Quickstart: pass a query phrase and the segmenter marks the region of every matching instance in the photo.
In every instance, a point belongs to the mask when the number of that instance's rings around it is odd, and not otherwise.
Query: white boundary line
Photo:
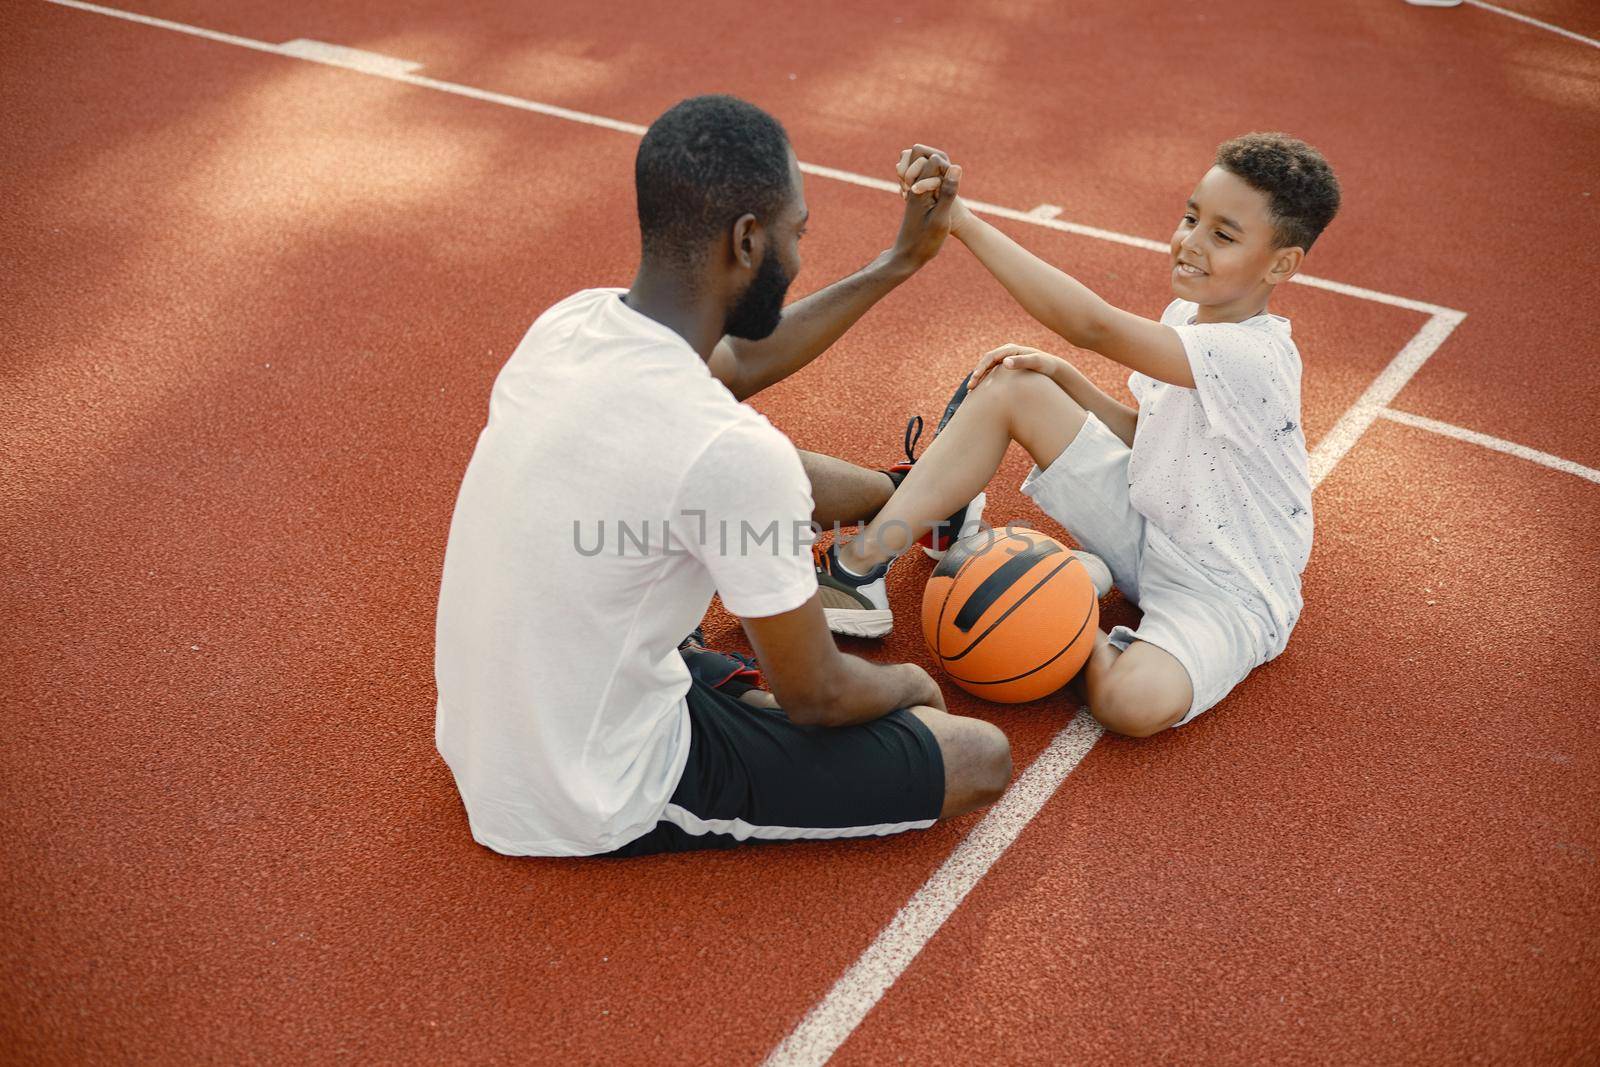
[[[1388,408],[1379,413],[1381,418],[1474,444],[1526,460],[1600,484],[1600,471],[1557,456],[1475,431],[1415,414]]]
[[[1465,0],[1468,4],[1567,38],[1591,47],[1600,48],[1600,42],[1569,30],[1544,22],[1521,13],[1510,10],[1479,0]]]
[[[823,1064],[829,1059],[1047,801],[1103,734],[1102,726],[1081,710],[1055,738],[881,931],[862,954],[804,1019],[767,1057],[769,1067]]]
[[[769,1063],[821,1064],[839,1047],[1098,740],[1103,730],[1081,710],[889,923],[828,994],[772,1053]],[[406,62],[337,46],[321,48],[302,40],[277,45],[75,0],[46,0],[51,3],[262,52],[353,70],[363,74],[638,136],[646,132],[644,126],[417,75]],[[1464,317],[1464,312],[1375,290],[1308,276],[1295,276],[1294,282],[1369,301],[1428,314],[1430,318],[1328,434],[1311,457],[1313,487],[1319,484]],[[972,209],[1013,221],[1163,253],[1167,244],[993,204],[970,201]],[[801,169],[809,174],[883,191],[897,192],[895,183],[825,166],[801,163]]]

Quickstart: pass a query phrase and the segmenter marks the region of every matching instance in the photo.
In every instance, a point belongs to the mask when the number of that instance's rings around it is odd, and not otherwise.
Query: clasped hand
[[[934,257],[949,234],[957,229],[966,216],[967,209],[958,196],[961,166],[951,163],[946,153],[920,144],[902,151],[896,168],[901,194],[906,206],[895,248],[896,253],[905,257],[915,266],[920,266]]]

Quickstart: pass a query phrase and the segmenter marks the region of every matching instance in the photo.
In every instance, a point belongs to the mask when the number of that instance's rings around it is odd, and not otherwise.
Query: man
[[[476,841],[512,855],[628,855],[776,840],[882,835],[915,828],[992,803],[1010,777],[1009,743],[992,724],[948,714],[936,683],[916,664],[879,665],[839,652],[827,628],[815,578],[809,520],[874,512],[893,484],[887,476],[835,463],[805,467],[790,441],[740,400],[818,355],[877,299],[935,254],[948,231],[949,194],[936,205],[937,182],[919,183],[894,248],[863,271],[783,311],[783,296],[800,266],[798,243],[807,219],[800,170],[780,124],[756,107],[728,97],[697,97],[674,106],[646,132],[635,163],[643,257],[631,288],[581,291],[539,317],[495,381],[487,423],[462,483],[446,552],[437,626],[437,746],[454,773]],[[770,684],[772,706],[757,706],[692,678],[676,645],[703,615],[713,590],[742,622]]]

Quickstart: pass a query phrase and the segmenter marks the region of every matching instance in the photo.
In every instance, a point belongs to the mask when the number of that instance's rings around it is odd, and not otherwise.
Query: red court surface
[[[5,617],[0,1046],[17,1062],[760,1062],[779,1047],[978,824],[976,815],[903,838],[613,862],[507,859],[476,846],[433,740],[433,613],[450,511],[497,370],[538,312],[579,287],[628,283],[636,257],[630,134],[38,0],[17,0],[3,14],[0,244],[0,539]],[[1600,1034],[1600,537],[1600,483],[1381,417],[1351,444],[1320,488],[1305,615],[1287,651],[1192,725],[1147,741],[1100,740],[859,1022],[834,1034],[841,1063],[1599,1062]],[[1218,141],[1249,129],[1287,129],[1321,147],[1342,177],[1346,208],[1306,262],[1312,275],[1466,314],[1389,405],[1592,468],[1600,465],[1593,276],[1600,194],[1600,50],[1473,6],[1437,11],[1394,2],[832,5],[797,8],[476,4],[315,5],[142,2],[136,12],[272,45],[304,37],[421,63],[420,76],[642,125],[684,95],[734,91],[778,115],[804,161],[882,179],[911,140],[942,144],[967,165],[966,193],[1019,211],[1054,203],[1069,221],[1161,241]],[[955,243],[812,366],[753,401],[801,446],[875,466],[895,461],[906,416],[933,415],[980,351],[1011,340],[1064,352]],[[1314,449],[1430,318],[1427,312],[1297,284],[1276,298],[1306,356],[1305,422]],[[892,194],[812,175],[803,292],[859,267],[892,239],[900,207]],[[1007,230],[1123,306],[1154,315],[1168,301],[1165,261],[1152,252],[1016,221]],[[951,707],[1003,726],[1020,776],[1072,716],[1064,697],[1019,707],[989,706],[950,688]],[[1016,451],[990,490],[990,516],[1052,527],[1015,490],[1027,466]],[[1600,33],[1592,4],[1530,0],[1517,10],[1591,37]],[[852,652],[929,662],[914,624]],[[909,620],[930,565],[897,567],[890,595]],[[1096,381],[1120,389],[1120,370],[1078,352]],[[740,644],[736,623],[713,609],[714,641]]]

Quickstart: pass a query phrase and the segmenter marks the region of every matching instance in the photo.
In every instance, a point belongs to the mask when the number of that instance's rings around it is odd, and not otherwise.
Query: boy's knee
[[[1016,396],[1036,393],[1050,398],[1052,402],[1059,403],[1062,399],[1076,407],[1076,402],[1048,376],[1035,371],[1001,366],[990,371],[983,384],[984,389],[993,388],[997,394],[1002,393]]]
[[[1176,725],[1189,710],[1189,700],[1182,694],[1161,691],[1140,683],[1137,678],[1119,679],[1113,677],[1104,685],[1090,709],[1096,720],[1110,731],[1130,737],[1143,738],[1151,736]]]

